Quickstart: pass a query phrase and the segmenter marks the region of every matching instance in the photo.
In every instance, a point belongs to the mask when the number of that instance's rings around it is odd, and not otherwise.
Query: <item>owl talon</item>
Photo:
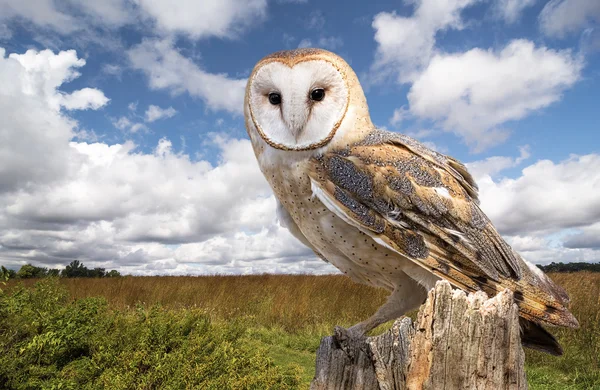
[[[339,326],[334,327],[334,333],[333,337],[337,345],[352,359],[356,355],[355,351],[362,345],[364,344],[365,336],[362,332],[352,327],[347,329]]]

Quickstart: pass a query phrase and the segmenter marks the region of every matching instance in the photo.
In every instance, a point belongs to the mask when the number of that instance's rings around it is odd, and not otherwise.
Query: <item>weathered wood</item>
[[[461,291],[452,289],[448,282],[441,281],[429,293],[427,301],[422,305],[415,324],[408,318],[397,320],[389,331],[379,336],[350,341],[342,346],[333,336],[323,338],[317,353],[316,374],[311,386],[311,390],[348,389],[379,389],[383,390],[408,389],[527,389],[524,367],[524,353],[520,342],[518,311],[511,292],[507,290],[490,299],[482,292],[468,295]]]

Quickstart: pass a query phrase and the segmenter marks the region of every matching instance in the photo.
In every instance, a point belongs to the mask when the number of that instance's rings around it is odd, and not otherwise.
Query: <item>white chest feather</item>
[[[383,288],[392,289],[397,285],[396,280],[405,277],[404,272],[408,269],[414,268],[413,263],[386,248],[330,210],[313,191],[307,169],[308,163],[300,161],[290,164],[281,164],[264,170],[265,175],[272,187],[276,196],[293,220],[307,241],[331,263],[355,281]]]

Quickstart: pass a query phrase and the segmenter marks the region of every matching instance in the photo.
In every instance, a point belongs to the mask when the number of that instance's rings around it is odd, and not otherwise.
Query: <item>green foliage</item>
[[[89,273],[89,269],[85,266],[78,260],[74,260],[62,270],[61,276],[73,278],[80,277],[87,277]]]
[[[19,270],[16,274],[16,278],[17,277],[21,279],[36,278],[40,278],[48,276],[48,269],[43,267],[37,267],[30,264],[24,264]]]
[[[112,270],[108,272],[107,272],[105,276],[108,277],[119,277],[122,275],[116,270]]]
[[[279,389],[298,388],[301,374],[297,366],[277,367],[264,349],[245,336],[247,332],[241,321],[232,321],[226,324],[214,324],[202,309],[165,309],[155,305],[149,308],[141,306],[123,311],[110,310],[104,298],[87,298],[69,301],[67,292],[54,277],[39,282],[32,288],[14,287],[9,295],[0,293],[0,383],[11,389],[128,389],[169,388],[244,389]]]
[[[330,335],[335,325],[349,326],[368,317],[385,301],[388,292],[353,283],[342,275],[317,276],[305,275],[253,275],[247,276],[83,278],[62,278],[39,285],[28,292],[18,285],[33,287],[35,280],[8,281],[6,289],[12,296],[0,296],[0,388],[147,388],[307,388],[314,374],[314,356],[322,336]],[[565,349],[564,357],[556,357],[526,349],[526,367],[530,389],[600,389],[600,272],[550,273],[551,278],[565,288],[571,298],[570,309],[581,324],[579,329],[549,328]],[[51,283],[59,283],[67,288],[69,295]],[[384,331],[389,323],[374,330],[373,335]],[[161,306],[139,306],[138,301]],[[17,382],[16,375],[32,382]],[[2,387],[9,378],[14,384]]]
[[[60,276],[60,270],[58,269],[48,269],[47,276],[52,277],[56,277]]]
[[[119,272],[115,270],[112,270],[108,272],[103,268],[97,268],[89,269],[82,263],[78,260],[74,260],[61,271],[61,276],[69,278],[95,278],[112,277],[116,277],[121,276]]]
[[[104,268],[99,268],[89,269],[82,263],[78,260],[74,260],[68,265],[62,271],[54,268],[50,269],[43,267],[37,267],[30,264],[26,264],[21,267],[18,272],[6,269],[3,265],[0,270],[0,276],[8,274],[9,279],[15,278],[26,279],[50,277],[56,277],[60,276],[68,278],[92,278],[115,277],[120,277],[121,275],[118,271],[112,270],[107,272]]]
[[[11,269],[7,269],[6,267],[2,266],[0,266],[0,281],[2,281],[16,278],[16,273],[15,271]]]

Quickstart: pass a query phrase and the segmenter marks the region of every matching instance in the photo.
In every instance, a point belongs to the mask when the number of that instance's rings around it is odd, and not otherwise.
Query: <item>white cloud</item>
[[[161,30],[171,33],[183,33],[195,38],[201,38],[211,36],[230,38],[235,36],[247,28],[262,22],[266,15],[267,0],[186,0],[178,1],[175,7],[171,1],[165,0],[138,0],[139,7],[152,18]]]
[[[459,30],[465,28],[460,14],[479,0],[449,0],[441,3],[433,0],[405,1],[415,6],[414,13],[409,17],[399,15],[394,12],[383,12],[375,16],[372,23],[377,44],[376,56],[370,72],[363,77],[368,83],[380,83],[392,77],[400,84],[411,84],[408,96],[409,104],[396,109],[390,119],[392,125],[397,126],[406,118],[431,120],[437,128],[459,135],[476,153],[505,141],[511,132],[507,122],[521,119],[560,100],[563,92],[580,80],[583,64],[582,55],[575,56],[570,50],[553,50],[542,46],[538,48],[529,40],[514,40],[499,50],[474,48],[465,52],[446,53],[436,46],[437,34],[452,29]],[[493,5],[495,14],[510,23],[515,22],[525,8],[533,5],[536,0],[500,0]],[[596,45],[589,43],[590,50]]]
[[[16,267],[26,262],[51,266],[63,266],[75,258],[90,266],[100,266],[137,274],[170,273],[326,272],[334,269],[319,260],[275,222],[275,198],[258,167],[249,141],[213,134],[208,146],[216,149],[218,164],[193,160],[186,154],[175,152],[170,141],[163,137],[151,153],[142,152],[131,142],[116,144],[81,141],[94,131],[78,131],[77,124],[57,102],[63,95],[59,88],[78,75],[74,69],[84,65],[73,52],[30,51],[23,55],[5,56],[4,49],[0,49],[0,82],[5,88],[0,89],[0,114],[3,119],[0,129],[0,212],[0,264]],[[135,125],[126,117],[114,121],[125,130]]]
[[[232,113],[242,114],[244,93],[246,79],[232,79],[224,74],[214,74],[206,72],[193,62],[179,53],[173,46],[170,40],[144,40],[142,43],[129,50],[127,54],[133,67],[144,72],[148,78],[150,89],[166,89],[175,94],[186,92],[193,96],[199,97],[205,102],[209,109],[216,110],[226,110]]]
[[[522,13],[525,9],[534,5],[537,0],[498,0],[495,4],[495,11],[498,17],[499,17],[508,23],[514,23],[520,18]]]
[[[123,116],[116,119],[112,121],[113,124],[116,128],[120,130],[124,130],[130,128],[133,124],[129,119],[129,118]]]
[[[145,120],[148,122],[153,122],[160,119],[165,118],[170,118],[176,115],[177,111],[173,107],[169,107],[165,109],[155,105],[150,105],[145,113]]]
[[[434,0],[420,0],[408,1],[404,3],[416,5],[414,13],[411,17],[398,16],[395,12],[390,13],[384,12],[377,14],[373,20],[372,26],[375,30],[375,39],[378,44],[375,63],[373,65],[371,79],[380,80],[392,75],[397,77],[398,82],[404,83],[413,81],[427,64],[436,51],[435,46],[436,34],[447,29],[462,29],[463,25],[460,14],[464,9],[478,2],[478,0],[449,0],[441,2]]]
[[[551,262],[600,262],[600,250],[589,248],[569,248],[566,242],[553,243],[547,238],[532,236],[526,236],[524,237],[519,236],[515,237],[508,237],[508,243],[524,257],[528,261],[539,264],[547,264]],[[522,248],[519,246],[526,245]]]
[[[523,169],[520,176],[513,178],[494,178],[501,170],[518,166],[529,156],[528,149],[521,148],[520,156],[516,158],[498,156],[466,164],[473,174],[480,188],[481,207],[512,247],[528,260],[537,263],[548,263],[554,261],[568,262],[572,261],[595,262],[600,261],[600,222],[600,198],[595,196],[600,186],[600,172],[592,167],[600,166],[600,155],[594,154],[579,156],[572,155],[569,159],[556,163],[546,160],[541,160]]]
[[[83,88],[72,93],[63,95],[60,103],[66,110],[84,110],[89,109],[96,110],[102,107],[108,103],[109,99],[105,96],[103,92],[97,89],[89,88]]]
[[[84,65],[85,61],[78,59],[75,51],[65,51],[55,54],[49,50],[39,51],[30,50],[23,54],[12,54],[6,58],[4,49],[0,48],[0,98],[0,116],[2,120],[0,127],[0,194],[7,191],[16,191],[36,183],[41,185],[62,176],[69,166],[63,156],[68,154],[68,142],[75,134],[76,122],[59,111],[63,105],[69,108],[98,108],[108,101],[100,91],[90,93],[86,89],[75,91],[69,95],[65,94],[57,88],[79,76],[76,69]]]
[[[496,181],[490,175],[479,172],[478,183],[480,187],[482,207],[502,233],[510,235],[541,233],[545,234],[556,233],[564,229],[585,227],[600,221],[600,198],[597,193],[600,186],[600,155],[590,154],[581,156],[573,156],[557,164],[548,160],[541,160],[523,169],[521,176],[515,179],[505,178]]]
[[[165,0],[105,0],[101,1],[73,0],[60,1],[50,0],[0,0],[0,21],[10,21],[14,19],[27,20],[38,26],[51,29],[63,34],[67,34],[96,27],[113,29],[132,24],[144,27],[155,27],[158,32],[165,36],[176,34],[183,34],[196,39],[214,36],[222,38],[234,38],[247,29],[261,23],[267,16],[267,0],[182,0],[177,2],[177,6],[173,6],[171,1]]]
[[[562,37],[569,33],[579,32],[587,27],[593,26],[593,23],[600,23],[600,2],[596,0],[551,0],[545,6],[539,16],[540,27],[543,33],[549,36]]]
[[[410,117],[410,110],[409,110],[404,106],[397,109],[395,109],[392,118],[390,118],[390,124],[393,126],[398,126],[406,119]]]
[[[69,170],[62,180],[2,198],[4,212],[0,219],[6,221],[0,236],[0,260],[8,258],[52,264],[64,264],[74,258],[94,264],[136,273],[199,273],[304,272],[323,269],[323,264],[306,248],[275,223],[275,201],[257,166],[249,141],[216,137],[212,140],[220,148],[221,162],[216,167],[204,161],[192,162],[187,155],[173,153],[170,141],[162,139],[152,154],[138,153],[132,143],[110,145],[99,143],[72,142],[69,154]]]
[[[6,0],[0,0],[0,20],[7,20],[13,18],[27,19],[40,26],[52,28],[62,33],[67,33],[75,30],[80,27],[79,23],[71,17],[57,10],[54,0],[22,0],[18,1]]]
[[[478,161],[467,163],[467,166],[472,175],[476,178],[488,176],[494,177],[503,170],[519,166],[524,161],[530,157],[529,146],[526,145],[520,148],[520,156],[515,158],[503,156],[494,156]]]
[[[115,128],[120,129],[118,130],[128,131],[132,133],[136,133],[140,131],[144,131],[148,130],[147,126],[142,123],[133,121],[129,118],[131,117],[124,116],[117,118],[112,118],[111,122]]]
[[[585,248],[600,249],[600,222],[596,223],[582,228],[576,233],[568,237],[565,241],[565,247],[570,248]]]
[[[568,50],[554,50],[543,47],[536,48],[533,43],[525,40],[514,40],[499,52],[472,49],[465,53],[453,54],[439,54],[434,57],[426,68],[415,80],[408,94],[411,113],[417,117],[431,119],[440,124],[446,131],[450,131],[462,137],[474,150],[479,151],[505,140],[509,132],[501,126],[508,121],[521,119],[532,112],[546,107],[559,100],[564,90],[570,87],[581,78],[582,60],[576,57]]]
[[[142,123],[135,123],[130,127],[129,131],[132,133],[136,133],[140,131],[146,131],[148,130],[147,126]]]

